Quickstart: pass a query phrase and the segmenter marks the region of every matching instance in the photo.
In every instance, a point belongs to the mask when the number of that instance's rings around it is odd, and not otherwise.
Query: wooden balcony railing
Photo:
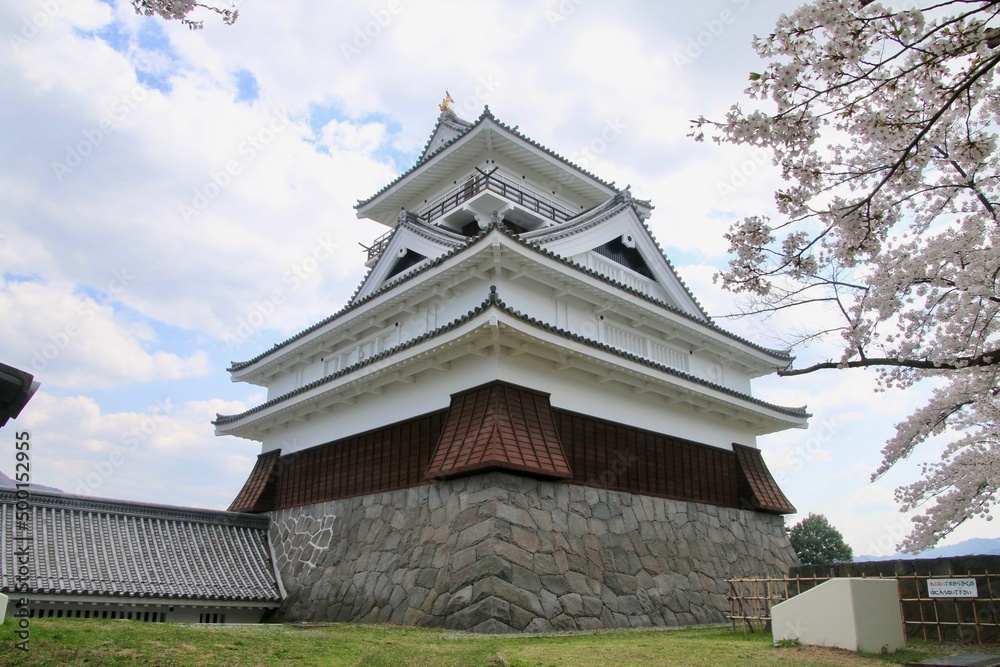
[[[366,252],[367,254],[366,263],[380,256],[387,246],[391,236],[395,230],[392,229],[374,240],[371,246],[366,246],[359,243]]]
[[[572,211],[519,185],[514,181],[498,173],[496,168],[487,173],[477,168],[474,175],[417,215],[426,222],[431,222],[444,215],[480,193],[487,190],[523,207],[556,222],[563,222],[574,215]]]
[[[373,241],[371,246],[366,246],[363,244],[359,243],[367,254],[366,263],[380,256],[385,249],[395,229],[391,229]],[[419,217],[405,209],[400,211],[397,221],[397,226],[406,221],[419,222]]]

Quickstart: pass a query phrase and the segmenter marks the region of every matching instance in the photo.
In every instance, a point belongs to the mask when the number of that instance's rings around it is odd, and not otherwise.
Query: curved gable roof
[[[434,150],[367,199],[359,200],[355,207],[359,217],[367,217],[392,227],[397,210],[406,206],[407,198],[435,184],[440,176],[437,172],[464,165],[469,157],[468,153],[483,150],[493,142],[495,137],[508,142],[524,164],[549,172],[546,176],[560,182],[588,202],[598,203],[610,195],[619,192],[615,186],[495,118],[487,105],[479,118],[466,129]],[[433,138],[440,133],[437,126],[425,150],[429,149]],[[478,137],[483,137],[482,147],[475,143]]]

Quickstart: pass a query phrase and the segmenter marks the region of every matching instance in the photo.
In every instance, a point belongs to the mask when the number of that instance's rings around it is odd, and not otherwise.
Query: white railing
[[[627,327],[605,321],[603,328],[603,342],[608,345],[650,360],[682,371],[689,372],[689,354],[685,352],[658,341]]]
[[[595,252],[587,252],[584,266],[630,288],[651,296],[657,296],[656,282],[629,269]]]
[[[690,354],[676,349],[655,341],[649,341],[649,358],[654,361],[661,364],[685,371],[690,371],[689,364],[689,360]]]

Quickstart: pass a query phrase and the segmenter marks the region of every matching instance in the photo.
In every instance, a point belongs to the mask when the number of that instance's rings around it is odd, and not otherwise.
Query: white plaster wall
[[[497,374],[496,358],[490,357],[473,357],[462,361],[453,362],[448,371],[432,371],[419,375],[414,383],[397,383],[387,386],[383,394],[366,394],[359,396],[356,404],[336,404],[325,411],[311,414],[306,422],[295,422],[289,428],[267,434],[262,443],[262,452],[280,448],[283,454],[298,451],[448,407],[450,403],[450,395],[496,378]]]
[[[651,393],[635,394],[629,388],[614,382],[598,383],[592,374],[572,369],[556,373],[550,365],[525,356],[505,358],[500,366],[499,379],[552,394],[550,400],[554,407],[581,413],[730,450],[733,443],[756,447],[756,435],[747,428],[738,426],[736,422],[725,422],[718,413],[697,413],[681,404],[669,404],[661,397]]]
[[[635,394],[618,383],[598,383],[592,374],[572,369],[556,372],[551,364],[526,355],[511,358],[505,355],[499,359],[495,356],[466,358],[452,362],[449,370],[422,373],[413,384],[397,383],[388,386],[383,394],[366,394],[359,397],[356,404],[338,404],[322,412],[313,413],[306,422],[293,422],[289,428],[271,433],[264,438],[262,452],[280,448],[284,454],[301,450],[448,407],[451,394],[498,379],[550,393],[553,406],[730,450],[733,442],[756,447],[756,437],[749,429],[737,426],[738,422],[726,422],[716,413],[697,413],[679,404],[670,405],[654,394]]]

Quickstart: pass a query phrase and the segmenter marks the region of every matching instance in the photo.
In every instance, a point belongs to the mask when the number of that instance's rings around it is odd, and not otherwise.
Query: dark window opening
[[[414,266],[425,259],[426,257],[407,248],[406,254],[402,257],[398,259],[385,279],[388,280]]]
[[[594,251],[650,279],[654,279],[652,272],[637,249],[628,247],[623,244],[620,238],[616,238],[594,249]]]

